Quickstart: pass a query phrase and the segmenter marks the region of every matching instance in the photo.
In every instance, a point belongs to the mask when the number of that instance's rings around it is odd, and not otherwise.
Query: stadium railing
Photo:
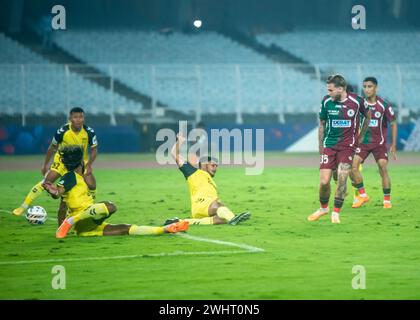
[[[165,108],[159,107],[159,101],[170,109],[195,117],[195,121],[200,121],[204,114],[234,114],[237,123],[242,123],[243,114],[276,114],[280,120],[285,113],[300,114],[317,112],[323,95],[325,95],[325,75],[331,73],[342,73],[354,87],[355,92],[361,94],[361,82],[364,77],[372,75],[378,78],[380,85],[379,94],[392,102],[398,110],[399,120],[407,114],[409,110],[420,111],[420,64],[317,64],[312,66],[297,64],[271,64],[103,64],[98,66],[103,72],[103,80],[110,83],[100,86],[94,81],[100,74],[79,74],[71,71],[78,66],[72,65],[27,64],[0,64],[0,114],[17,114],[22,116],[22,125],[25,125],[25,118],[28,113],[65,114],[73,105],[82,105],[89,113],[108,115],[112,126],[115,122],[115,114],[127,114],[140,115],[146,113],[153,119],[165,116]],[[114,81],[120,81],[133,90],[150,97],[151,104],[148,108],[114,91]]]

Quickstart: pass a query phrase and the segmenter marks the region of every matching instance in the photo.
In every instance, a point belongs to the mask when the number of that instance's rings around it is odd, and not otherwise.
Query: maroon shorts
[[[355,149],[351,147],[349,147],[342,149],[328,148],[324,148],[323,154],[320,157],[320,169],[336,169],[339,163],[343,163],[352,164],[353,158],[355,151]]]
[[[382,159],[388,160],[388,152],[386,144],[361,144],[356,150],[356,155],[357,155],[362,158],[363,161],[368,157],[370,153],[372,153],[374,157],[375,161]]]

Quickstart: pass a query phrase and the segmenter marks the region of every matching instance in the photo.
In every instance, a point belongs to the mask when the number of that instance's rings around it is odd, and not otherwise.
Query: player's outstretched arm
[[[182,135],[178,133],[177,136],[177,141],[174,145],[171,151],[171,153],[175,160],[178,166],[180,167],[184,165],[186,161],[180,154],[180,150],[182,145],[183,145],[186,140]]]
[[[52,157],[56,152],[58,149],[58,145],[53,143],[51,143],[47,151],[43,165],[41,171],[42,175],[45,176],[49,169],[49,163]]]

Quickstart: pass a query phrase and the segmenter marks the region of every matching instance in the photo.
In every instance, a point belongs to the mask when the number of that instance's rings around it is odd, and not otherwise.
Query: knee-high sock
[[[196,219],[184,219],[182,220],[188,221],[190,225],[213,225],[214,223],[213,217],[204,217],[206,218]]]
[[[217,209],[217,216],[229,222],[231,220],[235,217],[235,215],[229,208],[222,206]]]
[[[81,213],[78,214],[67,219],[69,223],[73,224],[78,222],[79,221],[89,218],[93,218],[94,220],[98,220],[108,216],[109,212],[107,206],[103,203],[96,203],[98,204],[94,204]]]
[[[159,235],[164,233],[164,229],[163,227],[159,227],[143,226],[131,225],[130,229],[129,230],[129,235]]]
[[[31,205],[32,202],[40,196],[45,189],[42,186],[43,181],[41,181],[31,188],[31,190],[26,197],[22,206],[26,208]]]

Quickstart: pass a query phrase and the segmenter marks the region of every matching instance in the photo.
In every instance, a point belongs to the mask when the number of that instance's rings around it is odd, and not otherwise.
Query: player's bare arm
[[[358,144],[360,145],[362,143],[364,136],[366,133],[369,126],[369,125],[371,118],[371,112],[369,109],[367,113],[366,112],[365,120],[361,129],[358,140]]]
[[[318,132],[319,149],[319,153],[322,154],[323,154],[323,148],[324,150],[323,144],[325,129],[326,121],[324,120],[320,120]]]
[[[87,176],[92,174],[92,167],[93,163],[95,160],[97,156],[97,147],[95,146],[91,148],[89,159],[87,163],[86,162],[85,175]]]
[[[392,142],[390,147],[390,151],[392,155],[394,160],[397,160],[397,150],[396,146],[397,136],[398,128],[397,130],[397,125],[396,121],[395,121],[391,123],[391,128]]]
[[[175,160],[178,166],[180,167],[185,164],[186,160],[180,155],[180,150],[182,145],[185,143],[186,139],[183,135],[179,134],[177,134],[177,141],[174,145],[171,151],[171,153]]]
[[[53,143],[51,143],[47,151],[43,165],[41,171],[42,175],[45,176],[49,169],[49,164],[51,159],[58,149],[58,145]]]

